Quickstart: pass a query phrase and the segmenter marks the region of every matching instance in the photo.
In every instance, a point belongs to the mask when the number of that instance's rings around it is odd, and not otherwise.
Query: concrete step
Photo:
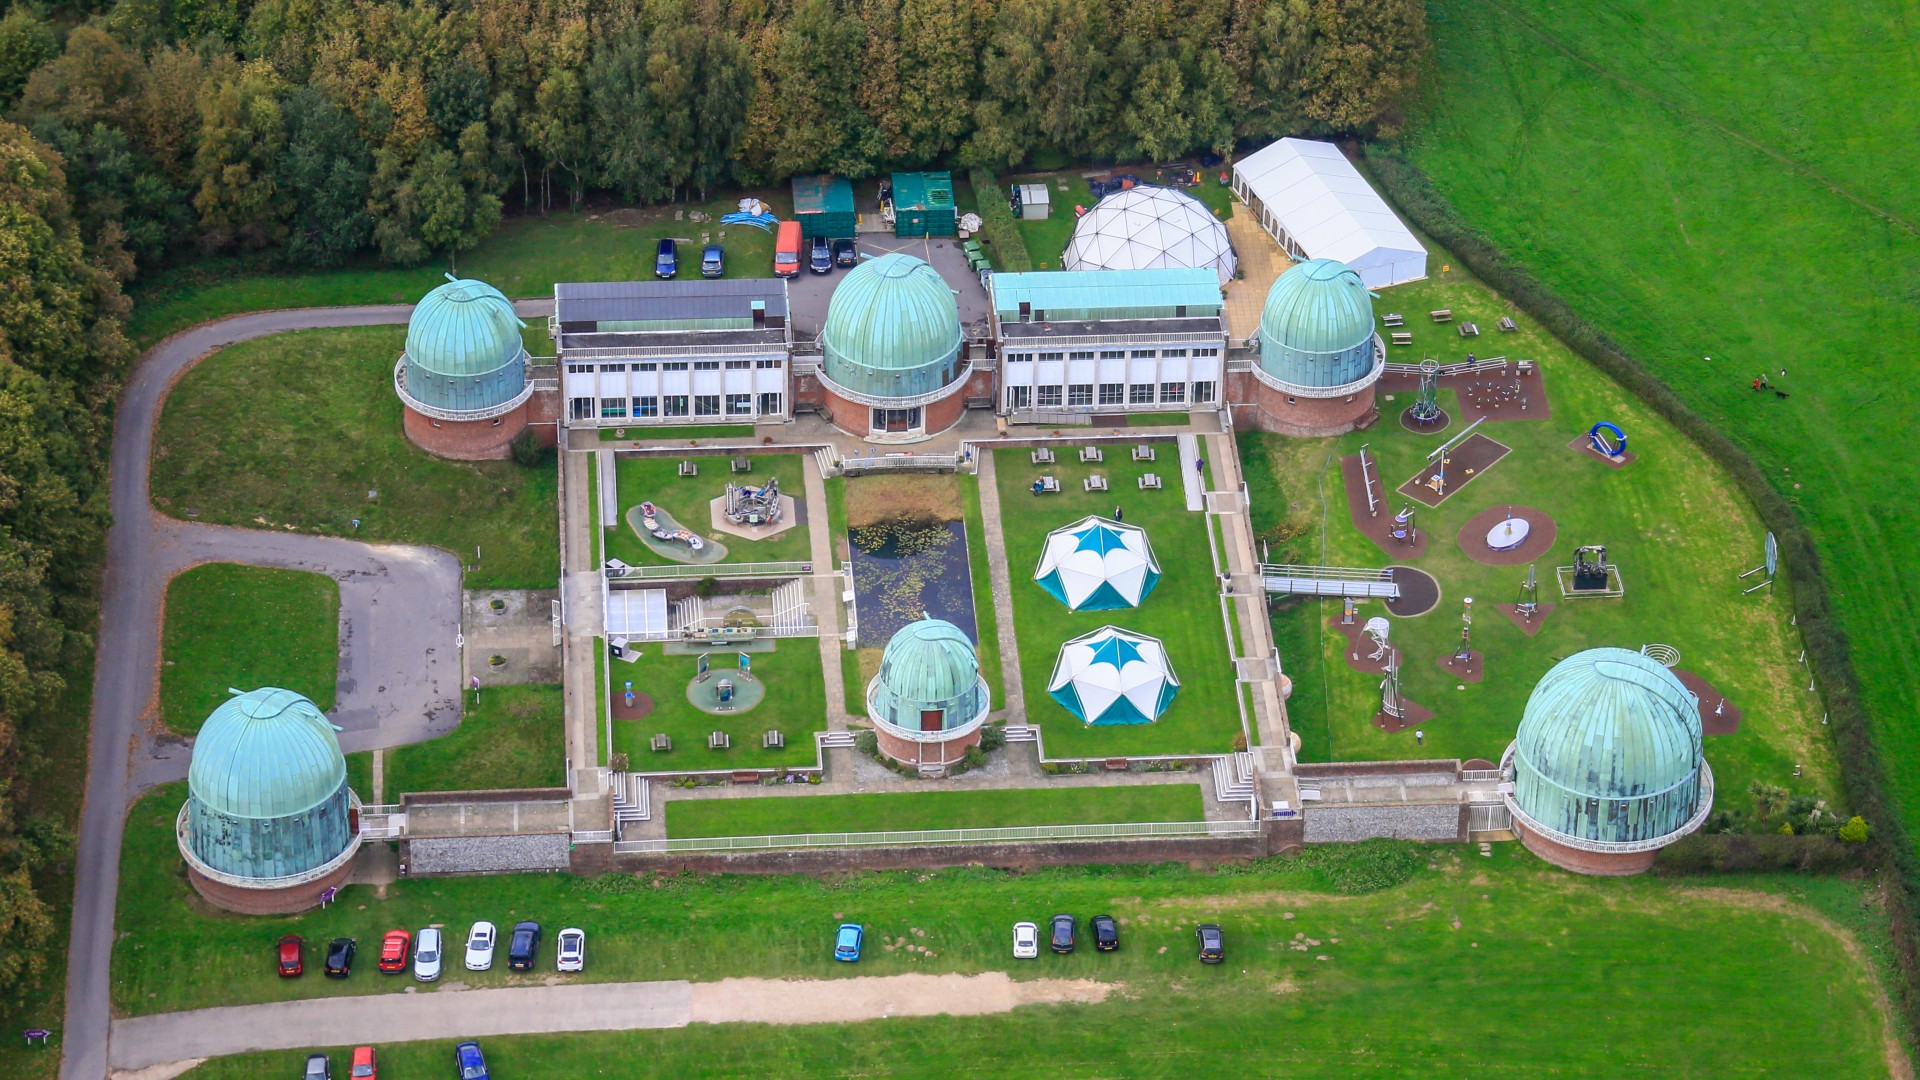
[[[855,746],[855,735],[851,732],[842,731],[838,732],[821,732],[817,737],[818,745],[823,748],[851,748]]]
[[[1007,742],[1033,742],[1038,741],[1039,731],[1037,727],[1029,725],[1006,725],[1005,730],[1005,737]]]

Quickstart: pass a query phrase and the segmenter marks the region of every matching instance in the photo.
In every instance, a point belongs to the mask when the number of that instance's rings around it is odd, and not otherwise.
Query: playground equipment
[[[682,542],[687,544],[690,550],[698,552],[704,549],[705,543],[699,535],[686,528],[666,529],[660,525],[658,509],[649,501],[641,502],[642,526],[650,535],[664,542]]]
[[[1577,548],[1574,566],[1559,566],[1556,571],[1563,597],[1567,599],[1616,598],[1624,596],[1624,584],[1617,567],[1607,561],[1605,545],[1590,545]]]
[[[726,503],[723,512],[728,521],[736,525],[758,526],[776,524],[781,518],[781,495],[776,477],[763,486],[757,487],[728,483],[725,491]]]
[[[1444,498],[1446,494],[1446,470],[1450,460],[1450,451],[1464,441],[1486,418],[1481,416],[1457,435],[1429,454],[1427,458],[1427,466],[1433,470],[1424,484],[1437,495]]]
[[[1442,413],[1437,403],[1437,382],[1441,366],[1438,360],[1429,357],[1418,364],[1421,378],[1419,396],[1409,410],[1410,417],[1419,424],[1431,424],[1441,419]]]
[[[1411,545],[1417,541],[1417,529],[1415,523],[1415,511],[1412,504],[1407,504],[1396,514],[1389,531],[1393,539]]]
[[[1374,661],[1382,659],[1389,650],[1390,623],[1386,618],[1376,616],[1368,619],[1363,628],[1363,634],[1374,643],[1374,648],[1367,659]]]
[[[1343,598],[1342,625],[1352,625],[1356,614],[1356,602],[1352,597]]]
[[[1627,447],[1627,437],[1620,427],[1610,422],[1602,421],[1594,424],[1587,435],[1594,451],[1611,460],[1617,461],[1624,457]],[[1611,439],[1607,438],[1610,432]]]
[[[1487,544],[1492,551],[1507,551],[1518,547],[1525,542],[1530,531],[1530,523],[1522,518],[1515,518],[1509,509],[1507,516],[1490,529],[1487,535]]]
[[[1388,651],[1385,675],[1380,685],[1381,693],[1381,711],[1385,716],[1397,720],[1404,720],[1406,711],[1405,704],[1401,696],[1398,656],[1396,652]]]
[[[1374,491],[1373,466],[1368,454],[1368,444],[1362,444],[1359,455],[1362,475],[1369,508],[1369,516],[1377,515],[1378,509],[1377,501]]]
[[[1773,584],[1777,569],[1778,559],[1778,547],[1775,535],[1770,530],[1765,537],[1763,565],[1738,575],[1742,580],[1764,570],[1767,578],[1755,586],[1743,590],[1743,596]]]
[[[1473,601],[1471,597],[1463,597],[1463,606],[1461,639],[1459,648],[1450,662],[1455,661],[1467,664],[1471,661],[1470,631],[1472,619],[1472,607]]]
[[[1518,612],[1524,620],[1530,621],[1537,612],[1537,583],[1535,566],[1530,564],[1527,576],[1522,585],[1519,600],[1516,606]]]

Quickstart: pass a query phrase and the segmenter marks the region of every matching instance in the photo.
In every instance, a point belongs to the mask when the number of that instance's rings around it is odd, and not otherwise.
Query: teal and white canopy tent
[[[1113,610],[1137,607],[1157,584],[1161,571],[1144,530],[1094,515],[1049,533],[1033,579],[1071,610]]]
[[[1140,724],[1155,721],[1171,704],[1180,686],[1160,640],[1109,625],[1065,643],[1060,652],[1048,686],[1049,693],[1063,706],[1088,725]]]

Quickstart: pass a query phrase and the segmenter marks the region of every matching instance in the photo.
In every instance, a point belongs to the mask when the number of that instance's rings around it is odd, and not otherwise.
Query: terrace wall
[[[1423,804],[1369,804],[1331,805],[1309,804],[1303,811],[1305,843],[1339,843],[1381,838],[1442,842],[1465,842],[1468,837],[1468,806],[1461,803],[1427,803]]]

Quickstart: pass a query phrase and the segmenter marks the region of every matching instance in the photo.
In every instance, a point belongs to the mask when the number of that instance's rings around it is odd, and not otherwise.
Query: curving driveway
[[[455,643],[459,625],[461,577],[457,558],[436,549],[190,524],[154,512],[149,497],[149,452],[157,416],[172,382],[199,359],[233,343],[296,330],[402,324],[412,311],[410,304],[266,312],[229,318],[173,335],[140,358],[120,399],[110,465],[110,527],[96,660],[87,783],[78,845],[61,1080],[104,1080],[109,1070],[110,972],[119,859],[126,814],[131,798],[146,786],[185,776],[188,742],[155,735],[161,621],[166,585],[177,572],[200,562],[223,561],[317,571],[341,583],[341,640],[335,716],[345,748],[356,751],[420,741],[451,730],[459,720],[459,660]],[[551,301],[517,303],[522,315],[545,315]]]

